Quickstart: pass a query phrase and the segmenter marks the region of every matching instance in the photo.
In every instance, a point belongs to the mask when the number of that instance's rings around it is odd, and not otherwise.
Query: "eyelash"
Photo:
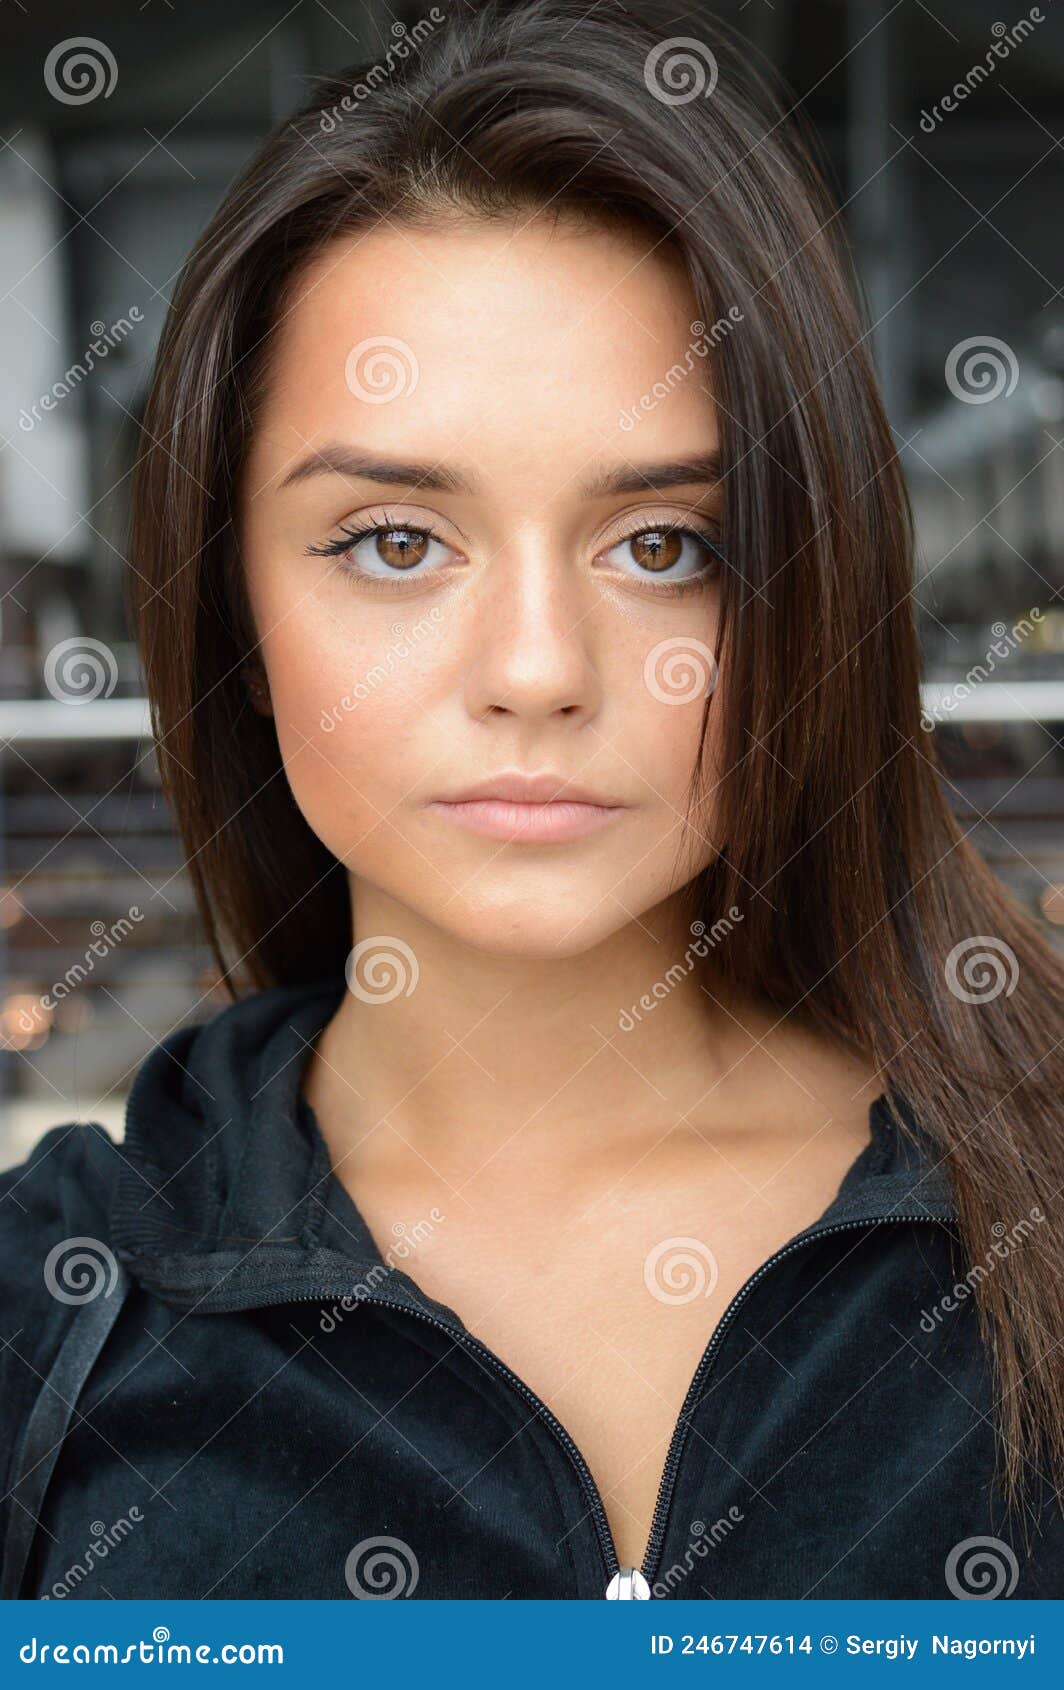
[[[397,530],[447,545],[430,527],[401,522],[374,522],[358,527],[343,526],[340,537],[319,545],[308,545],[304,554],[340,559],[353,546],[368,537]],[[709,532],[698,527],[665,521],[646,525],[614,539],[607,550],[647,534],[668,533],[695,538],[711,553],[716,566],[724,565],[727,560],[718,542]],[[424,580],[422,575],[405,580],[398,571],[393,576],[375,577],[361,572],[358,565],[345,562],[343,568],[358,584],[360,590],[393,592],[414,589]],[[711,565],[698,575],[671,581],[655,582],[654,576],[648,572],[646,578],[657,597],[679,597],[701,589],[716,571]]]

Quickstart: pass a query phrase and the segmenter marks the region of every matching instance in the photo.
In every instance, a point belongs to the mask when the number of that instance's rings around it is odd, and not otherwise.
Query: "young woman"
[[[94,1124],[58,1125],[2,1184],[4,1593],[40,1597],[1049,1597],[1064,1589],[1061,962],[958,829],[921,722],[907,497],[825,191],[777,104],[723,36],[675,39],[650,11],[538,1],[428,20],[380,66],[343,72],[270,136],[188,258],[161,340],[136,471],[130,588],[163,769],[207,927],[234,1000],[174,1032],[137,1072],[122,1143]]]

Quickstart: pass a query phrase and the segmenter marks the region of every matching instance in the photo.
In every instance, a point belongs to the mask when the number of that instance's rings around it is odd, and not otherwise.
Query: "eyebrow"
[[[427,462],[391,459],[336,443],[324,443],[299,460],[280,483],[280,490],[320,475],[339,475],[393,486],[414,487],[454,494],[473,494],[476,490],[474,483],[449,466]],[[578,486],[578,494],[586,499],[686,485],[711,485],[720,480],[720,458],[716,451],[640,465],[625,463],[616,468],[599,470]]]

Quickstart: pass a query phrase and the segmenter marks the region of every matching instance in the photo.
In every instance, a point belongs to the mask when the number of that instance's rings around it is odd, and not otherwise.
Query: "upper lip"
[[[495,799],[520,803],[578,802],[606,807],[619,807],[617,802],[567,780],[564,776],[547,772],[536,774],[525,774],[518,771],[507,771],[484,779],[467,787],[443,795],[440,801],[454,803],[484,799]]]

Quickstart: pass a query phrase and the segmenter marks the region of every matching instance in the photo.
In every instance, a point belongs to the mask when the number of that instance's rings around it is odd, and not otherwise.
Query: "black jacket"
[[[618,1566],[603,1507],[586,1463],[559,1420],[448,1308],[418,1291],[415,1256],[386,1261],[330,1164],[326,1145],[299,1088],[309,1048],[344,988],[333,984],[259,993],[169,1037],[137,1072],[121,1144],[95,1124],[51,1129],[21,1167],[0,1177],[1,1592],[9,1597],[601,1598]],[[750,1277],[712,1334],[675,1428],[643,1572],[659,1598],[1054,1596],[1064,1595],[1064,1519],[1038,1472],[1029,1469],[1037,1520],[1031,1556],[992,1486],[995,1458],[986,1367],[971,1295],[950,1295],[962,1273],[949,1186],[914,1121],[915,1146],[897,1129],[882,1098],[871,1110],[872,1135],[820,1221],[793,1239]]]

